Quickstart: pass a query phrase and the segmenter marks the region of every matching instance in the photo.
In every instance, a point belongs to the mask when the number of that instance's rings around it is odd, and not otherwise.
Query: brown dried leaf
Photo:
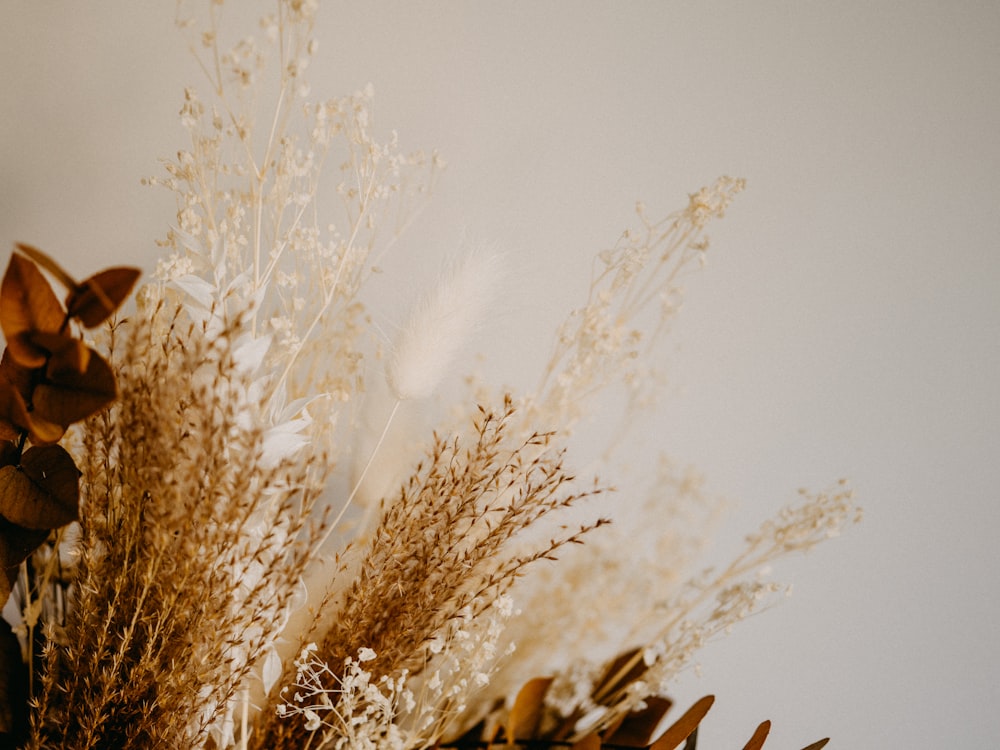
[[[544,697],[554,679],[550,677],[540,677],[528,681],[518,693],[510,712],[505,730],[508,744],[513,744],[515,740],[523,740],[535,738],[544,712]]]
[[[85,372],[88,365],[91,351],[81,340],[63,333],[51,333],[34,332],[24,335],[29,343],[48,353],[46,371],[50,373],[55,372],[68,372],[81,373]]]
[[[608,738],[615,734],[621,726],[625,723],[627,716],[623,715],[618,715],[607,725],[601,733],[602,738]],[[575,726],[576,721],[580,718],[576,715],[575,715],[570,717],[572,719],[571,726]],[[567,736],[565,733],[566,728],[565,724],[559,728],[564,732],[563,737]],[[577,709],[577,713],[579,713],[579,706]]]
[[[23,428],[15,421],[15,416],[19,409],[18,400],[13,388],[7,381],[0,379],[0,440],[8,443],[12,443],[18,440]],[[23,412],[23,401],[21,409]]]
[[[763,747],[771,727],[771,722],[765,719],[756,729],[752,737],[744,747],[743,750],[759,750]]]
[[[831,738],[824,738],[805,747],[803,750],[820,750],[828,744]]]
[[[593,694],[593,699],[600,704],[611,695],[615,693],[642,676],[646,668],[641,656],[641,649],[636,648],[625,652],[614,659],[606,668],[600,679],[596,682]]]
[[[50,380],[37,386],[32,394],[36,416],[65,428],[97,412],[109,404],[116,398],[117,390],[113,372],[107,362],[95,352],[91,350],[86,371],[82,373],[71,370],[49,373]]]
[[[29,413],[26,403],[17,386],[4,377],[0,376],[0,439],[11,441],[17,440],[23,432],[28,432],[33,444],[40,445],[56,442],[64,435],[65,429],[42,418],[38,414]]]
[[[0,360],[0,377],[17,390],[25,401],[29,399],[34,386],[34,379],[36,370],[25,367],[17,363],[11,354],[9,349],[5,349]]]
[[[78,483],[80,473],[72,458],[65,449],[56,445],[29,448],[22,456],[20,466],[7,465],[0,468],[0,514],[14,524],[30,529],[53,529],[66,525],[78,517],[79,494]]]
[[[29,342],[27,334],[34,332],[57,333],[65,323],[65,313],[49,284],[34,263],[20,255],[13,254],[0,287],[0,323],[11,355],[24,367],[35,368],[45,364],[48,353]]]
[[[574,743],[571,747],[571,750],[599,750],[602,746],[602,742],[598,734],[591,734]]]
[[[30,419],[27,413],[26,399],[30,397],[33,386],[32,381],[32,371],[17,364],[11,355],[9,349],[5,349],[0,360],[0,428],[0,437],[7,440],[16,441],[23,431],[27,431]]]
[[[16,574],[17,567],[36,549],[46,540],[49,534],[49,530],[39,529],[28,529],[12,523],[0,517],[0,568],[9,573]]]
[[[139,269],[128,267],[115,267],[101,271],[82,282],[71,292],[66,301],[69,315],[79,320],[84,327],[91,328],[98,325],[109,317],[126,299],[141,273]]]
[[[657,729],[661,721],[673,703],[667,698],[653,696],[645,699],[646,708],[627,715],[619,726],[611,732],[606,734],[605,741],[610,744],[628,747],[647,748],[653,741]]]
[[[700,699],[673,724],[650,746],[650,750],[674,750],[691,735],[698,726],[714,702],[714,696],[710,695]]]
[[[58,445],[51,446],[34,446],[25,451],[21,458],[20,465],[25,474],[33,481],[41,487],[66,509],[67,514],[71,515],[73,521],[77,517],[79,501],[79,478],[81,474],[72,457],[65,448]]]
[[[74,289],[77,285],[75,281],[52,257],[35,247],[22,243],[16,243],[15,247],[20,252],[27,256],[38,266],[46,270],[62,284],[66,289]]]
[[[56,443],[62,438],[66,431],[66,427],[52,422],[33,414],[28,414],[27,427],[31,443],[36,446],[50,445]]]

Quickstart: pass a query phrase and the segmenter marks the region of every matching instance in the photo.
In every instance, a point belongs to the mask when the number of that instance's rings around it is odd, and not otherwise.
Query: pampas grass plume
[[[490,303],[502,274],[502,256],[492,248],[478,248],[447,264],[437,285],[414,305],[396,341],[386,371],[387,383],[398,400],[424,398],[430,395],[444,376],[462,345],[478,325]]]

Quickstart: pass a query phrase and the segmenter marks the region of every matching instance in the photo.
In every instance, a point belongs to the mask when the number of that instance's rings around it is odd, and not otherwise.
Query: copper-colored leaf
[[[48,515],[49,508],[53,505],[48,495],[31,481],[18,466],[5,466],[0,469],[0,513],[16,524],[22,525],[26,518],[31,528],[38,528],[38,518]],[[52,527],[63,525],[55,522]]]
[[[606,739],[614,735],[625,722],[628,717],[625,715],[616,715],[608,724],[601,733],[602,738]],[[575,722],[579,719],[573,715],[571,724],[575,726]],[[576,711],[580,711],[578,707]],[[560,729],[564,729],[562,726]],[[565,733],[563,736],[567,736]]]
[[[124,302],[140,275],[139,269],[128,267],[115,267],[101,271],[82,282],[69,295],[66,302],[69,315],[79,320],[84,327],[90,328],[98,325],[105,320]]]
[[[763,746],[771,728],[771,722],[765,719],[756,729],[752,737],[744,747],[743,750],[760,750]]]
[[[52,445],[31,448],[22,455],[20,466],[0,466],[0,514],[14,524],[30,529],[52,529],[66,525],[77,518],[79,498],[78,481],[80,474],[72,458],[61,446]]]
[[[49,284],[34,263],[20,255],[13,254],[0,287],[0,322],[10,353],[21,365],[31,368],[40,367],[45,364],[47,352],[30,343],[26,334],[33,332],[55,333],[59,331],[65,320],[65,313]]]
[[[596,733],[592,733],[571,745],[571,750],[600,750],[602,743],[600,736]]]
[[[31,443],[36,446],[42,446],[56,443],[62,438],[66,431],[66,427],[49,421],[39,416],[35,413],[28,413],[27,427]]]
[[[508,744],[513,744],[515,740],[528,739],[534,738],[538,730],[544,711],[544,697],[554,679],[550,677],[540,677],[528,681],[517,694],[509,715],[506,727],[506,732]]]
[[[710,695],[700,699],[673,724],[650,746],[650,750],[673,750],[686,740],[698,726],[714,702],[714,696]]]
[[[0,441],[10,444],[18,440],[23,428],[14,421],[10,413],[16,410],[16,403],[17,399],[10,384],[0,378]]]
[[[20,460],[20,467],[28,477],[51,496],[64,510],[71,520],[75,520],[78,512],[79,498],[79,478],[81,474],[72,457],[64,448],[58,445],[34,446],[25,451]]]
[[[824,738],[807,746],[802,750],[820,750],[828,744],[831,738]]]
[[[608,697],[637,679],[646,671],[646,666],[642,658],[641,649],[636,648],[625,652],[614,659],[606,668],[600,679],[596,681],[593,696],[595,702],[602,704]]]
[[[39,445],[57,442],[65,432],[64,428],[48,421],[36,414],[30,413],[23,397],[17,387],[0,375],[0,438],[10,441],[16,440],[26,431],[34,444]]]
[[[51,378],[53,373],[61,373],[66,372],[81,373],[85,372],[88,365],[91,351],[82,340],[63,333],[52,333],[32,332],[25,335],[25,339],[31,344],[48,353],[46,370]]]
[[[49,534],[49,529],[28,529],[12,523],[0,517],[0,568],[9,572],[16,572],[16,567],[45,541]]]
[[[30,422],[25,399],[29,397],[33,388],[31,371],[18,364],[11,355],[9,349],[5,349],[0,364],[0,421],[0,438],[13,441],[18,439],[22,432],[28,431]]]
[[[21,253],[25,255],[38,266],[47,271],[61,283],[66,289],[74,289],[77,285],[75,281],[52,257],[35,247],[22,243],[16,243],[16,249]]]
[[[5,349],[0,360],[0,378],[6,381],[17,390],[25,401],[29,399],[34,386],[36,370],[22,366],[12,356],[9,349]]]
[[[49,422],[66,427],[95,413],[109,404],[115,399],[117,392],[114,375],[109,365],[95,352],[91,351],[86,371],[82,373],[71,371],[50,373],[50,381],[39,385],[34,389],[33,398],[35,411],[39,417]]]
[[[610,744],[628,747],[645,748],[651,744],[655,736],[655,732],[672,703],[669,699],[655,696],[645,699],[646,707],[639,711],[628,714],[617,728],[612,732],[606,735],[606,741]]]

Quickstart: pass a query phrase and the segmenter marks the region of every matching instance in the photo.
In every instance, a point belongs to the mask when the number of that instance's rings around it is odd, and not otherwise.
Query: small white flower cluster
[[[604,668],[603,664],[589,660],[574,660],[563,669],[555,673],[553,681],[545,696],[545,705],[563,719],[579,711],[589,714],[598,707],[592,698],[596,682]]]
[[[567,434],[588,408],[588,401],[602,388],[619,383],[625,386],[631,407],[623,417],[625,423],[651,401],[651,391],[658,383],[655,371],[645,356],[679,308],[681,294],[680,277],[691,261],[703,261],[708,242],[703,233],[710,218],[720,218],[732,200],[744,187],[744,180],[725,177],[691,195],[688,208],[655,222],[647,217],[643,203],[636,206],[641,228],[627,230],[614,247],[601,253],[586,305],[574,311],[559,329],[556,350],[550,361],[531,416],[532,421],[543,420]]]
[[[485,603],[478,599],[460,611],[444,633],[439,634],[427,644],[427,666],[421,673],[417,705],[406,719],[416,737],[437,736],[456,719],[477,703],[502,658],[514,652],[514,645],[510,644],[500,651],[498,644],[509,619],[517,613],[509,595],[499,595],[485,612],[474,612]]]
[[[807,500],[802,505],[784,508],[777,517],[764,523],[758,532],[747,536],[747,540],[753,547],[771,547],[784,552],[805,551],[824,540],[838,536],[846,525],[851,522],[858,523],[861,519],[861,509],[853,502],[853,493],[847,486],[845,481],[841,480],[836,489],[827,492],[813,493],[800,489],[800,495]]]
[[[378,656],[371,648],[361,648],[355,658],[347,658],[340,676],[318,657],[316,644],[307,644],[296,660],[295,685],[282,691],[283,702],[277,708],[280,717],[301,717],[308,732],[319,732],[317,748],[390,749],[418,747],[424,738],[440,737],[441,730],[467,709],[467,702],[487,686],[499,657],[514,651],[511,646],[501,655],[496,647],[505,623],[514,613],[513,603],[508,596],[499,596],[485,614],[474,615],[475,607],[484,603],[479,601],[463,609],[445,631],[426,644],[427,661],[418,678],[405,671],[394,677],[384,675],[376,679],[366,666]]]
[[[360,649],[356,658],[345,659],[343,674],[339,677],[316,656],[317,646],[309,643],[301,652],[295,663],[297,671],[294,686],[281,691],[285,701],[276,708],[281,717],[299,716],[305,723],[305,729],[310,732],[319,732],[317,750],[328,748],[336,750],[399,750],[411,746],[408,736],[396,721],[400,713],[411,711],[415,705],[414,695],[406,685],[408,676],[406,671],[395,678],[383,676],[373,681],[372,673],[363,666],[377,657],[369,647]],[[289,701],[286,694],[288,690],[294,691]]]
[[[697,652],[711,639],[721,634],[728,634],[737,623],[769,606],[779,594],[790,594],[790,587],[766,580],[772,561],[789,553],[806,551],[825,539],[838,534],[846,523],[860,521],[860,509],[854,504],[852,491],[842,481],[835,491],[812,494],[802,491],[805,502],[798,506],[782,510],[777,517],[764,523],[758,533],[749,536],[747,549],[722,570],[717,572],[710,570],[690,581],[664,609],[666,615],[659,634],[649,640],[640,652],[645,668],[642,678],[617,697],[615,711],[617,715],[638,708],[647,696],[665,694],[680,671],[692,662]]]
[[[686,582],[679,580],[706,536],[714,514],[704,504],[696,478],[673,471],[664,463],[658,488],[683,501],[663,516],[667,531],[652,547],[662,552],[662,559],[627,565],[622,550],[630,542],[612,530],[561,562],[561,567],[547,576],[543,571],[514,589],[529,605],[524,616],[515,620],[504,637],[518,639],[519,651],[536,670],[532,676],[517,672],[521,661],[499,675],[508,696],[530,677],[552,670],[556,676],[545,696],[545,706],[558,718],[578,717],[574,737],[579,739],[591,731],[613,725],[617,719],[643,707],[650,697],[667,695],[679,673],[692,664],[699,650],[713,638],[730,632],[737,623],[773,604],[780,595],[790,593],[790,587],[766,579],[773,561],[789,553],[803,551],[840,532],[844,525],[860,518],[850,490],[842,484],[831,492],[803,493],[805,503],[781,511],[749,538],[745,550],[722,570],[708,570]],[[616,653],[605,650],[623,643],[643,644],[620,669],[620,677],[634,670],[642,676],[619,683],[605,672]],[[622,629],[618,612],[631,612],[631,627]],[[682,533],[671,538],[670,527],[676,526],[693,535],[689,540]],[[559,582],[571,594],[564,600],[559,597]],[[593,603],[584,612],[577,604],[581,599]],[[636,567],[645,570],[643,577],[629,576]]]
[[[695,193],[689,195],[689,204],[683,213],[695,229],[702,229],[711,218],[723,218],[726,210],[735,196],[745,188],[745,180],[740,178],[722,177],[712,187],[704,187]]]
[[[321,403],[330,414],[315,414],[326,423],[336,420],[336,407],[362,390],[361,344],[363,310],[354,297],[371,271],[371,254],[388,250],[415,210],[414,198],[426,197],[443,162],[435,155],[402,152],[395,133],[383,140],[376,132],[372,115],[373,89],[370,85],[352,95],[308,103],[304,72],[318,47],[310,33],[317,0],[280,0],[281,12],[261,18],[262,40],[246,36],[227,49],[218,35],[218,2],[200,13],[181,7],[178,24],[190,32],[193,49],[209,79],[211,99],[203,102],[194,88],[186,89],[180,117],[191,138],[191,145],[165,164],[166,175],[146,182],[167,187],[177,198],[177,221],[162,244],[173,253],[158,266],[156,278],[175,293],[193,319],[245,317],[254,338],[266,340],[266,364],[273,374],[264,398],[299,403],[308,394],[318,409]],[[277,110],[265,119],[275,127],[266,133],[256,130],[265,120],[253,98],[242,94],[242,87],[260,88],[255,78],[267,57],[277,55],[281,91]],[[342,217],[319,224],[316,201],[327,160],[339,164],[340,182],[334,186],[343,204]],[[332,450],[332,437],[321,448]]]

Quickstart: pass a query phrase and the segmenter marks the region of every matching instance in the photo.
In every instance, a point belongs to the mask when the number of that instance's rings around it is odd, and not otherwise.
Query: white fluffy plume
[[[387,381],[394,395],[401,400],[428,397],[444,376],[461,346],[475,329],[490,304],[502,273],[501,256],[494,249],[478,248],[446,266],[437,285],[414,305],[395,343],[387,368]]]

